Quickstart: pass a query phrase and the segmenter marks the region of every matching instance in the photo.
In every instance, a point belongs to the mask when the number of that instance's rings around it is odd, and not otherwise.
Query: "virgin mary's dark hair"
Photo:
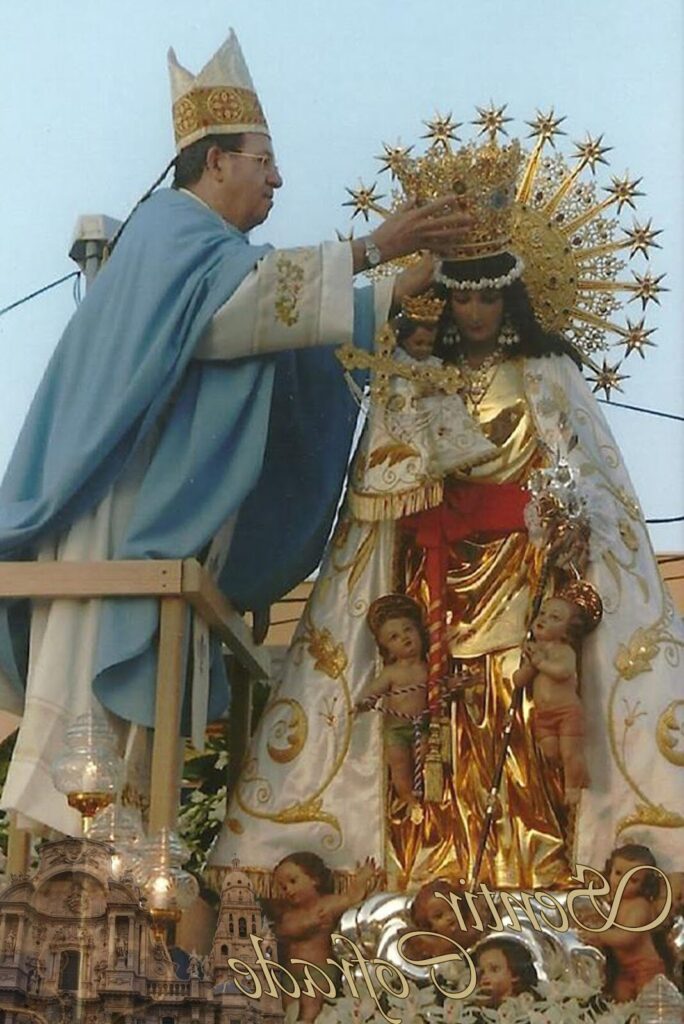
[[[567,355],[581,368],[581,362],[575,350],[562,335],[545,331],[537,320],[526,288],[522,280],[517,279],[502,288],[505,312],[520,337],[520,343],[511,350],[511,355],[538,357],[554,354]],[[515,264],[515,258],[509,252],[471,261],[443,262],[442,273],[456,281],[465,283],[487,279],[496,279],[508,273]],[[459,353],[458,345],[444,344],[444,335],[452,324],[449,296],[452,289],[438,283],[434,289],[435,293],[447,301],[439,322],[434,354],[447,362],[454,362]]]

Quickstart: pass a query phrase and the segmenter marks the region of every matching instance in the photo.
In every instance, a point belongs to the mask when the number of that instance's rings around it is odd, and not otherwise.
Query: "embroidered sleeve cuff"
[[[274,251],[266,255],[214,317],[195,351],[195,357],[201,359],[227,359],[324,344],[338,344],[351,340],[353,325],[352,261],[351,248],[348,243],[330,242],[319,246]]]

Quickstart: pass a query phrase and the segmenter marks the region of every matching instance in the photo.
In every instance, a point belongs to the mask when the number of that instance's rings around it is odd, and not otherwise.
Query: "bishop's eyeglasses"
[[[277,163],[272,155],[266,153],[258,154],[242,151],[232,150],[228,150],[227,153],[232,156],[244,157],[259,161],[263,170],[267,173],[280,173]]]

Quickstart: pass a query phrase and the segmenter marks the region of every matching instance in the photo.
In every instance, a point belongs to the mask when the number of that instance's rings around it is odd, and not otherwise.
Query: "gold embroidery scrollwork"
[[[323,804],[320,796],[295,804],[272,816],[272,821],[283,824],[294,824],[312,822],[317,822],[328,824],[341,837],[341,829],[337,817],[323,810]]]
[[[278,275],[276,287],[275,304],[276,319],[288,326],[293,326],[298,322],[299,314],[297,307],[304,280],[304,268],[288,257],[281,255],[278,259],[276,264]]]
[[[638,628],[632,635],[627,644],[619,645],[614,661],[615,668],[623,680],[632,680],[642,673],[651,671],[653,661],[658,654],[661,643],[667,638],[663,635],[659,624],[648,628]]]
[[[637,803],[633,813],[622,818],[618,823],[616,831],[618,835],[628,828],[641,825],[648,825],[663,828],[680,828],[684,826],[684,817],[676,812],[669,811],[662,805]]]

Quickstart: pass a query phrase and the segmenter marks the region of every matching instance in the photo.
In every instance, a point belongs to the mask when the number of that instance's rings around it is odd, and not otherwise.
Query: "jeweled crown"
[[[588,630],[592,630],[600,623],[603,613],[603,605],[599,593],[592,584],[585,580],[578,579],[566,584],[555,596],[580,608],[584,616]]]
[[[439,320],[445,305],[445,300],[435,296],[432,292],[429,291],[416,296],[408,296],[403,299],[401,305],[402,314],[408,319],[430,324],[436,324]]]
[[[427,202],[444,195],[454,194],[460,197],[462,209],[471,215],[473,222],[466,241],[443,253],[444,258],[451,260],[468,260],[495,255],[507,251],[511,244],[512,216],[518,178],[523,157],[517,140],[503,147],[491,139],[482,144],[471,143],[453,152],[435,145],[421,157],[413,158],[406,154],[396,161],[392,169],[406,194],[416,197],[419,202]]]

